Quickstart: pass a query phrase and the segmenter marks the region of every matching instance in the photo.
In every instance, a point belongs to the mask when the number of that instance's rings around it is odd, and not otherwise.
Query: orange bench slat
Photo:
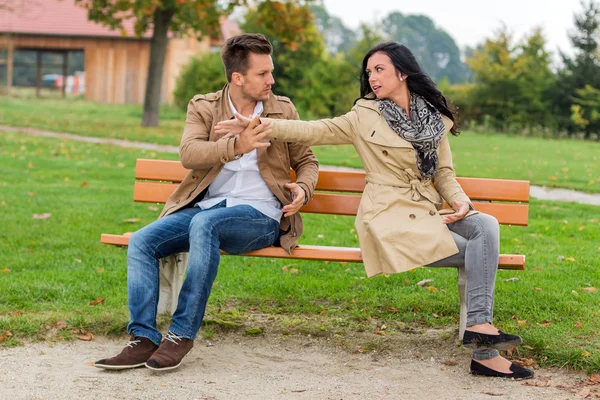
[[[300,245],[289,256],[283,248],[273,246],[247,253],[243,256],[279,258],[284,258],[346,262],[362,263],[362,256],[359,248],[307,245]],[[525,266],[525,255],[500,255],[499,260],[499,268],[506,269],[523,270]],[[124,246],[128,245],[131,233],[129,232],[123,235],[102,234],[101,243]],[[227,253],[221,251],[222,254],[227,255]]]

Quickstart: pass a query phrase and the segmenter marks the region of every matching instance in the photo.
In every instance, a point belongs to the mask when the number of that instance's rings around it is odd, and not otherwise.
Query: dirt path
[[[345,400],[382,399],[542,399],[546,400],[580,399],[581,383],[588,378],[583,374],[556,370],[538,370],[535,379],[521,382],[494,378],[474,377],[467,373],[469,353],[461,348],[442,349],[438,359],[434,353],[422,354],[415,348],[403,355],[350,352],[333,345],[331,341],[306,337],[260,337],[256,338],[228,335],[211,343],[197,339],[195,347],[178,370],[168,373],[156,373],[144,368],[117,372],[100,370],[90,365],[94,360],[117,353],[124,342],[98,338],[91,342],[29,344],[23,347],[0,349],[0,399],[22,400],[93,399],[174,399],[178,400],[277,399]],[[450,360],[458,362],[455,366],[443,365]]]

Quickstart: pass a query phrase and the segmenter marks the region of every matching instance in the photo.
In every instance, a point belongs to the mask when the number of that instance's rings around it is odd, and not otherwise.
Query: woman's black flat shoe
[[[474,360],[472,360],[470,370],[471,370],[471,374],[475,375],[495,377],[509,378],[518,379],[529,379],[534,376],[534,372],[526,368],[520,366],[514,363],[511,363],[510,370],[513,373],[504,373],[493,370]]]
[[[501,331],[500,330],[498,335],[491,335],[465,330],[462,343],[464,347],[476,349],[481,348],[493,348],[499,350],[507,350],[521,344],[523,340],[519,336],[507,334]]]

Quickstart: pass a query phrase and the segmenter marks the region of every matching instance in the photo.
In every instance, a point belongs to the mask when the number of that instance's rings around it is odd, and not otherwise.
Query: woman
[[[493,295],[499,255],[499,226],[494,217],[477,212],[456,180],[447,133],[457,134],[453,114],[446,99],[424,72],[409,49],[396,42],[386,42],[370,50],[364,58],[360,77],[361,95],[350,112],[337,118],[306,122],[302,121],[261,119],[261,126],[269,126],[271,139],[313,145],[353,144],[361,160],[368,177],[355,222],[367,276],[401,272],[424,265],[432,267],[455,266],[466,268],[467,280],[467,326],[462,344],[473,349],[471,374],[524,379],[531,378],[534,373],[500,356],[498,351],[519,345],[522,338],[501,332],[492,325]],[[236,119],[218,123],[216,130],[222,133],[235,134],[242,133],[252,121],[238,114]],[[448,214],[441,210],[444,200],[454,208]]]

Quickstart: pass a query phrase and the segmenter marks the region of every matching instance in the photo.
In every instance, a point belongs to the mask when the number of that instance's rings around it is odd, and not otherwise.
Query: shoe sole
[[[145,366],[145,362],[141,363],[132,365],[116,365],[98,364],[94,364],[95,367],[103,369],[114,370],[120,370],[138,368],[144,366]]]
[[[510,379],[521,380],[525,380],[533,378],[535,375],[533,374],[529,376],[523,377],[517,377],[517,378],[509,376],[488,375],[487,374],[478,372],[470,371],[471,375],[476,376],[499,378]]]
[[[158,368],[152,367],[147,364],[148,363],[142,364],[146,366],[145,367],[154,371],[166,371],[173,370],[179,367],[182,363],[183,362],[181,362],[174,366]]]
[[[466,343],[463,343],[463,346],[470,349],[486,349],[507,350],[519,346],[522,342],[522,340],[512,340],[514,341],[509,341],[488,345],[482,345],[470,342]]]

